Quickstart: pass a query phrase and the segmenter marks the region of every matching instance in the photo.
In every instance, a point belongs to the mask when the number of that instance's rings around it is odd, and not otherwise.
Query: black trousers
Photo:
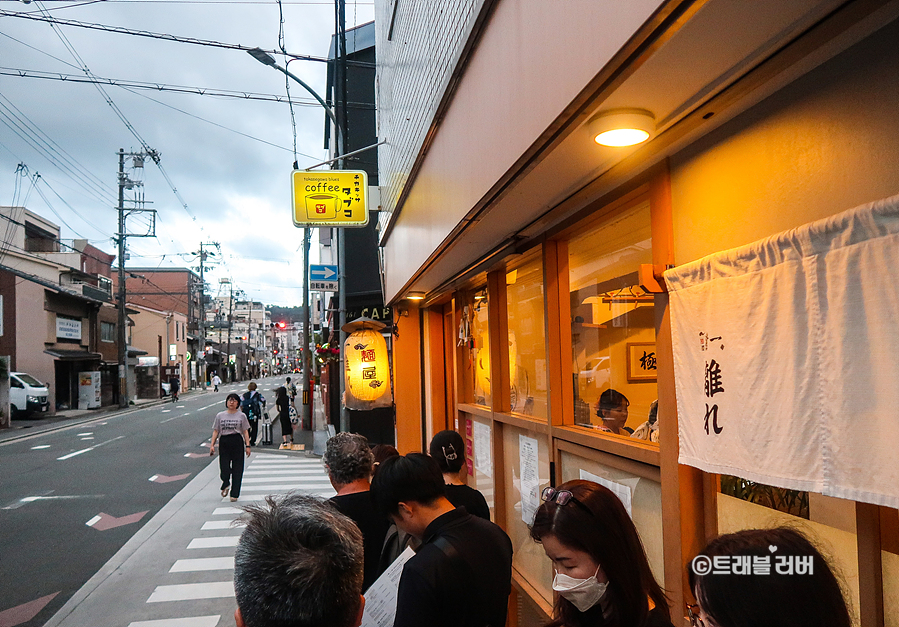
[[[251,445],[255,445],[256,443],[258,431],[258,420],[252,418],[248,420],[250,426],[249,431],[249,436]]]
[[[226,489],[230,484],[230,496],[235,498],[239,497],[245,460],[245,442],[243,436],[239,434],[232,434],[219,437],[219,451],[220,475],[222,482],[221,490]]]

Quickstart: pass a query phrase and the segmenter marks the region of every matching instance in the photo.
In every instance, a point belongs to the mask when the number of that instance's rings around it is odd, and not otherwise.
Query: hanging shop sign
[[[318,226],[347,227],[362,227],[367,225],[369,217],[367,203],[368,180],[366,171],[347,170],[311,171],[294,170],[291,175],[293,223],[296,227]]]
[[[899,195],[665,271],[670,300],[679,439],[679,462],[712,473],[734,475],[759,483],[899,508],[899,466],[894,449],[899,436],[896,408],[899,404],[899,341],[895,321],[899,284],[887,269],[899,267]]]

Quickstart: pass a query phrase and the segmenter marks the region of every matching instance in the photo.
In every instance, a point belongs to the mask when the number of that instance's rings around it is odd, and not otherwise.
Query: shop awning
[[[896,443],[899,439],[896,409],[899,404],[899,335],[896,331],[896,313],[899,308],[899,283],[892,274],[899,265],[899,195],[820,220],[743,247],[718,253],[664,272],[669,291],[680,447],[679,462],[713,473],[735,475],[760,483],[899,508],[899,466],[896,462]]]
[[[43,352],[64,361],[99,361],[103,358],[101,354],[80,350],[52,349],[45,349]]]

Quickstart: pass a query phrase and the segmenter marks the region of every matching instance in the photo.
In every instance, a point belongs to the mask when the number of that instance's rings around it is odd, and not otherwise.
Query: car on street
[[[12,372],[9,377],[10,385],[10,409],[12,417],[26,417],[35,413],[40,414],[47,413],[50,407],[49,398],[49,391],[46,385],[27,373],[21,372]]]

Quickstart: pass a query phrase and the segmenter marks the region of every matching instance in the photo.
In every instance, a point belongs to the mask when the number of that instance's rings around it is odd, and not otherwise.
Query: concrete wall
[[[720,250],[735,247],[899,192],[899,64],[899,22],[895,22],[780,91],[672,158],[672,190],[676,263],[683,264]]]

